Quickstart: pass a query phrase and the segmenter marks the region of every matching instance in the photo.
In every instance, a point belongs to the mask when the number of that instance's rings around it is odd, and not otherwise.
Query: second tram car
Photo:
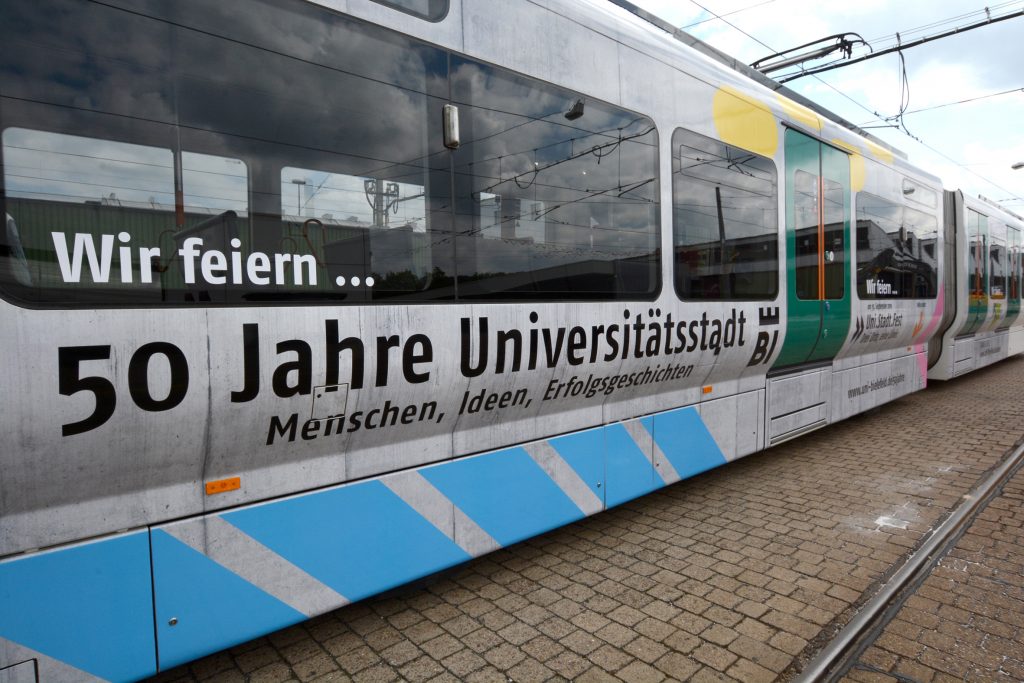
[[[944,192],[939,180],[881,143],[603,1],[380,0],[176,0],[7,0],[0,5],[0,200],[6,221],[0,252],[0,358],[5,446],[0,452],[0,681],[138,679],[492,551],[787,440],[1022,350],[1020,220],[982,201]]]

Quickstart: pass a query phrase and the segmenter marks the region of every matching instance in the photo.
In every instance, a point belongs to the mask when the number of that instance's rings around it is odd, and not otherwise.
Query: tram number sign
[[[186,396],[189,384],[189,370],[187,361],[182,350],[173,344],[165,342],[152,342],[142,346],[133,353],[128,364],[128,384],[129,394],[135,405],[145,411],[156,412],[169,410],[180,404]],[[111,356],[111,345],[58,347],[58,385],[60,395],[71,396],[83,391],[91,392],[95,399],[95,406],[92,413],[84,419],[62,425],[62,436],[69,436],[90,431],[106,423],[113,414],[117,403],[117,393],[114,383],[105,376],[82,376],[82,363],[91,361],[109,360]],[[156,356],[162,356],[170,371],[170,386],[165,397],[154,397],[150,387],[150,365]]]

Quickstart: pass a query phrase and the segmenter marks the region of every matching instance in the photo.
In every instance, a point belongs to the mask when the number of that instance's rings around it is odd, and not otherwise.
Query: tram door
[[[785,341],[774,368],[833,358],[844,342],[849,328],[851,311],[850,274],[850,163],[846,153],[791,129],[787,129],[785,135],[786,181],[786,257],[788,314]]]

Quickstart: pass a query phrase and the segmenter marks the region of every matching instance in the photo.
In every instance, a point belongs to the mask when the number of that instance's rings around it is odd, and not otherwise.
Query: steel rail
[[[964,496],[964,500],[942,524],[933,531],[925,543],[909,557],[903,566],[830,642],[804,668],[793,680],[797,683],[829,681],[845,672],[837,667],[846,663],[849,654],[860,654],[855,646],[876,622],[882,614],[904,588],[945,554],[951,541],[956,540],[957,533],[966,527],[997,493],[999,489],[1024,463],[1024,445],[1020,445],[982,482]]]

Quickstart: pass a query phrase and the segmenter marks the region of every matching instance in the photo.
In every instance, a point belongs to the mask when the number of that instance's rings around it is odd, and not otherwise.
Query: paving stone
[[[292,667],[295,674],[301,681],[311,681],[324,675],[331,672],[337,671],[339,667],[331,656],[325,652],[321,653],[310,658],[305,659]]]

